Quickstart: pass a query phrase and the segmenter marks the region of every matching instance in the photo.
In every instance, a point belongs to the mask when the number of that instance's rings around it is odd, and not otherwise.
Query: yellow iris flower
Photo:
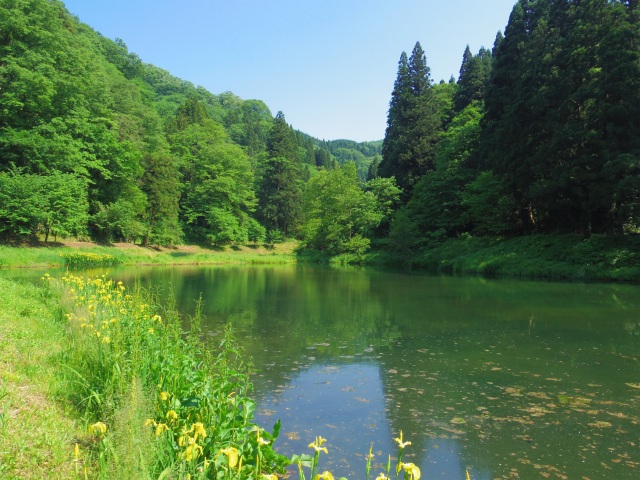
[[[227,447],[229,448],[221,449],[219,453],[219,454],[223,454],[227,456],[228,460],[229,467],[231,468],[235,467],[238,463],[238,451],[236,448],[232,447]]]
[[[419,469],[415,464],[411,463],[403,463],[402,466],[405,472],[409,474],[411,480],[419,480],[421,477],[421,473]]]
[[[168,431],[169,429],[167,425],[168,424],[161,423],[157,423],[156,426],[155,434],[156,436],[160,436],[161,435],[163,431]]]
[[[89,433],[92,434],[99,435],[103,435],[106,433],[107,427],[103,422],[97,422],[89,427]]]
[[[400,431],[400,436],[401,437],[393,439],[398,443],[400,449],[404,449],[404,447],[405,447],[412,444],[411,443],[410,441],[404,442],[403,439],[403,433],[404,432]]]
[[[201,422],[197,422],[192,425],[192,426],[188,432],[189,433],[194,433],[194,440],[197,441],[198,437],[205,438],[207,435],[206,430]]]
[[[176,420],[179,418],[178,414],[173,410],[169,410],[166,414],[166,419],[171,421]]]
[[[334,480],[334,478],[330,471],[326,471],[316,476],[316,480]]]
[[[320,436],[317,436],[314,442],[310,443],[307,447],[312,448],[318,453],[323,450],[327,455],[328,453],[327,448],[322,446],[326,441],[327,440]]]

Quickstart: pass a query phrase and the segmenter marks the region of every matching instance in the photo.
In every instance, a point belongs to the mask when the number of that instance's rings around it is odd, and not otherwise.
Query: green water
[[[401,432],[413,444],[406,449],[407,459],[421,467],[423,478],[465,479],[465,468],[477,480],[522,478],[601,479],[640,479],[640,286],[590,285],[442,277],[351,269],[316,268],[303,266],[257,267],[123,268],[112,271],[113,277],[131,283],[136,279],[157,289],[162,299],[171,288],[177,297],[180,310],[189,315],[200,293],[204,301],[205,333],[213,341],[230,321],[256,368],[254,379],[259,423],[268,428],[279,418],[284,424],[277,446],[283,454],[311,453],[307,446],[318,434],[328,439],[329,456],[323,456],[320,468],[350,478],[364,478],[365,456],[372,442],[376,463],[373,479],[396,449],[393,439]]]

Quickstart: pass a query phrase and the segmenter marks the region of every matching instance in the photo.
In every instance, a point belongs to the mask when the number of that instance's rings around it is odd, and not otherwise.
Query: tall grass
[[[160,311],[149,291],[127,292],[124,286],[101,277],[86,279],[69,273],[62,278],[62,284],[67,287],[67,318],[76,341],[64,360],[70,398],[85,411],[92,428],[93,449],[88,452],[99,466],[98,478],[239,478],[259,478],[264,474],[283,473],[289,459],[272,450],[279,431],[279,424],[269,433],[254,423],[255,404],[250,397],[249,369],[229,329],[215,352],[205,347],[199,338],[199,313],[193,317],[190,333],[183,335],[181,320],[169,310]]]
[[[110,254],[105,254],[86,252],[71,252],[69,253],[61,253],[60,255],[64,261],[64,266],[68,269],[81,269],[105,267],[112,267],[122,264],[122,260],[119,259]]]

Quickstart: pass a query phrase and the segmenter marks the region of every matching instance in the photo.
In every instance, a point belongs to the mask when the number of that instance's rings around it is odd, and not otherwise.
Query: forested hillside
[[[358,143],[347,140],[322,141],[290,127],[281,111],[274,116],[262,100],[242,100],[229,92],[216,95],[144,62],[120,40],[109,40],[71,16],[59,0],[6,0],[0,6],[0,236],[6,240],[76,236],[103,241],[121,240],[164,245],[187,242],[216,246],[297,237],[304,248],[332,254],[355,253],[359,259],[372,241],[397,253],[410,255],[452,237],[565,233],[618,235],[637,232],[640,227],[640,12],[638,1],[517,0],[503,35],[499,31],[492,49],[464,50],[458,80],[433,82],[423,47],[417,42],[410,55],[401,53],[391,95],[384,141]]]
[[[347,160],[347,156],[329,152],[327,143],[292,130],[281,113],[275,117],[261,100],[243,100],[229,92],[213,94],[141,60],[121,39],[108,40],[68,13],[62,2],[54,0],[9,0],[0,4],[0,211],[0,236],[6,240],[78,236],[103,241],[120,240],[159,244],[186,242],[224,244],[263,240],[268,229],[273,237],[297,233],[301,220],[301,192],[318,165],[333,169]],[[359,169],[366,169],[379,149],[365,156],[358,149],[367,148],[353,142],[348,147],[356,153]]]

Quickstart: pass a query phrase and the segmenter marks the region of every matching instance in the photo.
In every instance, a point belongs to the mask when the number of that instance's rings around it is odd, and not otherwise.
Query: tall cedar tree
[[[297,142],[294,130],[287,124],[283,112],[278,112],[274,120],[272,128],[267,141],[267,157],[262,163],[259,174],[259,183],[257,188],[258,206],[258,214],[263,225],[268,229],[282,231],[286,236],[294,234],[300,223],[302,212],[301,164],[298,158]]]
[[[419,42],[415,46],[408,61],[405,51],[401,54],[397,76],[391,98],[386,130],[382,150],[383,159],[379,166],[379,175],[383,177],[395,176],[399,187],[403,189],[406,201],[411,190],[420,177],[432,169],[438,136],[441,130],[441,121],[439,117],[438,106],[431,86],[430,71],[426,61],[426,57]]]
[[[142,177],[142,189],[147,197],[147,219],[148,229],[143,242],[146,246],[149,242],[162,245],[174,244],[180,242],[181,232],[179,224],[179,213],[180,185],[179,174],[172,157],[167,152],[155,152],[144,159],[145,172]]]
[[[474,101],[484,99],[485,90],[490,78],[492,58],[490,52],[483,47],[476,56],[472,55],[468,45],[467,46],[464,53],[459,76],[457,83],[458,87],[454,96],[454,109],[456,113],[460,112]]]

